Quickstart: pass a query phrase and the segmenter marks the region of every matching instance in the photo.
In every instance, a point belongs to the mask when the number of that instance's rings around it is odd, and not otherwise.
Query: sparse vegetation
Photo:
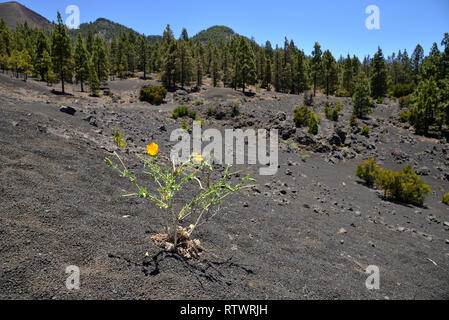
[[[149,103],[154,105],[158,105],[162,104],[166,96],[167,92],[167,90],[162,86],[151,86],[150,84],[150,86],[142,88],[140,92],[139,100],[149,102]]]
[[[120,130],[117,124],[113,135],[113,140],[115,144],[118,148],[125,148],[126,146],[126,141],[124,133],[120,131]]]
[[[379,174],[380,169],[381,169],[374,158],[371,158],[362,163],[358,164],[356,172],[356,176],[363,180],[366,184],[366,185],[370,187],[374,186],[376,180]]]
[[[345,89],[341,89],[343,88],[339,89],[338,89],[335,95],[337,97],[351,97],[351,96],[350,92]]]
[[[449,205],[449,192],[445,194],[443,194],[442,201],[443,204]]]
[[[419,176],[413,171],[411,166],[409,165],[405,167],[399,172],[394,172],[390,170],[385,170],[379,167],[374,159],[370,159],[363,163],[359,164],[356,171],[356,175],[360,178],[365,181],[368,186],[378,185],[384,192],[384,196],[403,203],[407,203],[419,205],[423,205],[426,197],[430,194],[431,190],[429,186],[424,184]]]
[[[305,106],[295,109],[294,114],[294,121],[297,127],[303,127],[308,125],[311,114],[311,112],[307,106]]]
[[[317,135],[319,130],[319,126],[320,120],[319,116],[317,116],[313,111],[310,115],[308,123],[309,128],[308,133],[312,135]]]
[[[369,138],[370,134],[370,128],[368,126],[364,126],[361,131],[361,135],[367,137],[365,138]]]
[[[411,84],[400,83],[398,84],[393,85],[389,88],[389,92],[388,92],[390,97],[399,98],[401,98],[409,95],[413,93],[414,89],[413,85]]]
[[[231,105],[231,117],[237,117],[240,113],[239,109],[239,105],[238,104],[235,104]]]
[[[408,110],[404,110],[399,114],[399,118],[402,123],[408,123],[410,118],[410,112]]]
[[[358,80],[353,98],[352,98],[354,106],[354,114],[359,118],[363,118],[371,112],[372,104],[370,100],[370,90],[369,85],[367,80],[364,76],[360,76]]]
[[[180,106],[182,107],[179,107],[174,110],[172,115],[173,119],[177,120],[179,118],[187,117],[189,114],[189,108],[185,106]]]
[[[186,132],[190,132],[191,130],[191,128],[186,124],[188,123],[184,122],[182,124],[182,130],[183,128]]]
[[[304,102],[305,106],[309,106],[309,107],[313,106],[314,102],[314,97],[312,92],[307,93],[307,91],[304,95]]]
[[[358,117],[354,114],[353,114],[350,119],[350,126],[353,127],[358,127],[359,125],[357,118]]]

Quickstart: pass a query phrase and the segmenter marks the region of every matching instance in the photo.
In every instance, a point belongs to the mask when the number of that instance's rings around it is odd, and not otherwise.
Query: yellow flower
[[[159,146],[157,144],[153,143],[151,145],[147,145],[147,151],[148,155],[153,156],[151,157],[155,157],[158,154],[159,150]]]
[[[204,160],[203,156],[195,152],[194,154],[193,152],[193,160],[198,163],[202,163]]]

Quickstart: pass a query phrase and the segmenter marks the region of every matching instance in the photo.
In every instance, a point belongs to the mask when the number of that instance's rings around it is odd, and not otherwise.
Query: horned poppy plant
[[[147,189],[138,184],[136,175],[130,172],[117,152],[113,153],[120,163],[116,164],[106,157],[105,163],[119,173],[121,177],[126,178],[137,188],[137,192],[122,197],[138,197],[144,199],[148,199],[164,212],[166,233],[153,236],[152,240],[158,245],[169,251],[173,251],[187,258],[198,258],[198,252],[202,249],[199,240],[193,240],[192,235],[197,228],[203,224],[203,219],[227,197],[242,190],[254,187],[247,182],[256,181],[248,175],[232,184],[237,178],[241,172],[231,172],[232,165],[228,165],[224,172],[214,173],[214,167],[207,162],[202,155],[195,153],[190,156],[188,160],[180,164],[174,162],[166,167],[158,165],[158,159],[159,147],[155,142],[147,146],[147,154],[153,158],[151,159],[136,155],[142,162],[145,170],[143,172],[156,184],[156,188]],[[188,193],[182,190],[187,186],[195,191],[192,199],[186,199]],[[208,217],[210,218],[219,213],[219,209]],[[183,224],[190,227],[184,229]]]
[[[155,143],[151,143],[153,144],[147,145],[147,151],[148,155],[153,156],[151,157],[155,157],[158,154],[159,150],[159,146]]]

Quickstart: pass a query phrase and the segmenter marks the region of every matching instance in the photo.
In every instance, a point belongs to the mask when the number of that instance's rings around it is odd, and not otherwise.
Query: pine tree
[[[181,39],[178,41],[177,48],[177,65],[178,65],[177,69],[179,73],[178,79],[183,89],[186,84],[190,84],[193,72],[193,68],[191,51],[187,41]]]
[[[322,70],[322,63],[321,58],[322,54],[321,47],[317,41],[314,46],[314,49],[312,53],[312,74],[314,89],[314,96],[316,96],[317,86],[320,79],[321,74]]]
[[[371,96],[374,98],[384,97],[387,92],[387,68],[386,64],[381,48],[379,47],[377,52],[374,56],[372,63],[371,82]]]
[[[92,61],[96,69],[96,73],[100,83],[108,80],[108,73],[109,75],[108,66],[108,61],[105,44],[104,40],[100,36],[96,36],[94,40],[92,56]]]
[[[163,54],[161,65],[161,78],[162,82],[167,89],[174,89],[176,85],[176,76],[177,48],[177,44],[174,38],[173,32],[168,24],[163,35],[161,47],[161,51]]]
[[[53,68],[56,74],[61,81],[62,91],[63,95],[65,92],[65,81],[72,81],[72,50],[70,42],[70,38],[67,32],[67,28],[62,21],[61,15],[58,11],[57,18],[58,23],[56,24],[51,36],[51,51],[53,63]]]
[[[74,65],[75,79],[81,86],[81,91],[84,92],[84,83],[88,80],[89,76],[89,61],[88,52],[86,48],[82,39],[81,34],[78,34],[74,52]]]
[[[34,53],[33,58],[33,63],[34,69],[37,74],[40,78],[40,79],[44,80],[46,72],[48,71],[47,66],[45,66],[42,62],[43,57],[45,50],[47,53],[50,51],[50,47],[48,41],[48,40],[43,30],[39,30],[37,36]]]
[[[421,65],[420,74],[420,79],[423,80],[428,80],[432,78],[437,78],[440,71],[441,61],[441,53],[438,47],[437,43],[434,43],[428,56],[424,58],[424,59]]]
[[[20,52],[16,49],[14,49],[11,54],[8,60],[8,65],[9,69],[11,69],[16,77],[17,79],[19,76],[19,67],[21,56]]]
[[[329,50],[326,50],[323,55],[322,61],[323,63],[323,75],[326,92],[327,97],[328,96],[334,94],[337,88],[338,84],[338,75],[337,64],[335,58],[334,58]]]
[[[139,61],[138,65],[140,69],[144,74],[143,79],[146,80],[147,76],[146,78],[148,68],[149,50],[148,42],[145,36],[143,35],[138,37],[138,61]]]
[[[449,33],[445,33],[442,41],[441,44],[444,48],[444,50],[441,57],[441,78],[444,78],[449,79]]]
[[[271,63],[271,59],[269,55],[264,55],[265,59],[264,76],[262,83],[262,88],[264,88],[268,90],[270,90],[270,86],[272,82],[272,74]]]
[[[28,51],[29,50],[24,49],[21,53],[18,68],[20,72],[24,75],[24,81],[27,81],[28,76],[32,74],[33,68],[32,63],[32,59]]]
[[[297,55],[295,68],[296,72],[295,76],[295,80],[297,91],[297,93],[301,94],[309,89],[309,80],[307,76],[307,63],[305,57],[305,55],[303,51],[299,51]]]
[[[198,89],[202,86],[203,82],[203,49],[202,45],[200,41],[197,41],[195,47],[195,69],[196,85]]]
[[[231,86],[232,84],[232,66],[231,55],[229,47],[229,44],[224,44],[223,48],[222,49],[222,62],[223,82],[224,86]]]
[[[420,72],[420,68],[423,61],[425,55],[422,46],[418,44],[414,50],[411,59],[412,70],[415,83],[417,83],[419,79],[418,80],[418,76]]]
[[[94,37],[91,29],[89,29],[87,34],[86,41],[86,48],[89,54],[90,55],[91,55],[93,51]]]
[[[100,93],[100,82],[96,71],[97,69],[93,61],[90,61],[89,66],[89,78],[88,83],[90,88],[91,96],[98,97]]]
[[[213,41],[211,38],[209,38],[206,45],[205,62],[205,68],[206,74],[210,75],[211,73],[211,68],[210,68],[212,63],[213,55],[214,42]]]
[[[11,34],[9,29],[5,22],[1,18],[0,23],[0,69],[1,67],[3,74],[8,67],[8,60],[11,53]]]
[[[352,95],[354,92],[354,78],[355,80],[352,63],[350,56],[348,55],[346,59],[344,60],[343,71],[342,88],[349,92]]]
[[[275,70],[274,75],[275,79],[274,83],[276,92],[280,92],[281,88],[281,66],[280,55],[280,51],[278,46],[276,46],[275,55]]]
[[[40,63],[40,67],[43,72],[44,70],[44,75],[42,79],[46,81],[48,85],[55,82],[56,76],[53,71],[52,68],[52,60],[50,55],[48,51],[46,50],[45,49]]]
[[[359,118],[363,118],[371,112],[370,93],[370,89],[369,84],[367,79],[363,73],[358,76],[352,100],[353,101],[354,109],[353,113]]]
[[[213,86],[216,87],[218,86],[218,83],[221,79],[221,73],[220,62],[218,52],[216,48],[214,48],[213,56],[211,66],[211,74],[213,82]]]
[[[435,80],[432,78],[430,79],[426,79],[420,82],[417,89],[412,97],[412,104],[410,108],[410,119],[417,132],[421,134],[428,134],[430,126],[436,123],[437,116],[440,112],[439,108],[440,104],[439,97],[440,93]]]
[[[245,93],[247,83],[248,84],[254,84],[256,81],[256,75],[255,56],[253,51],[246,38],[240,36],[240,41],[238,49],[236,66],[237,73],[236,73],[238,81],[242,88],[244,93]]]
[[[188,33],[186,29],[187,28],[183,28],[181,35],[181,38],[180,39],[187,42],[188,40],[189,42],[189,38]]]

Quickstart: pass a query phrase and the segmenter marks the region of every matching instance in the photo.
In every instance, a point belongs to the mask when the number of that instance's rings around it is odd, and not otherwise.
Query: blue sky
[[[373,55],[380,45],[386,55],[404,48],[411,54],[417,43],[421,44],[427,54],[434,41],[440,44],[444,33],[449,31],[449,0],[428,0],[424,1],[412,0],[314,0],[279,0],[273,1],[257,0],[173,0],[169,1],[151,0],[109,0],[20,0],[21,3],[52,21],[56,19],[57,9],[65,16],[65,10],[68,5],[76,5],[80,8],[81,22],[89,22],[103,17],[130,27],[141,33],[150,34],[161,34],[166,25],[170,24],[177,37],[185,26],[191,36],[202,30],[214,25],[225,25],[231,27],[237,33],[254,38],[260,44],[268,40],[274,45],[283,45],[284,38],[293,39],[297,46],[310,55],[315,41],[319,42],[323,49],[330,49],[337,58],[348,53],[362,57],[369,54]],[[369,30],[364,26],[368,16],[365,12],[367,5],[377,5],[380,10],[380,30]]]

